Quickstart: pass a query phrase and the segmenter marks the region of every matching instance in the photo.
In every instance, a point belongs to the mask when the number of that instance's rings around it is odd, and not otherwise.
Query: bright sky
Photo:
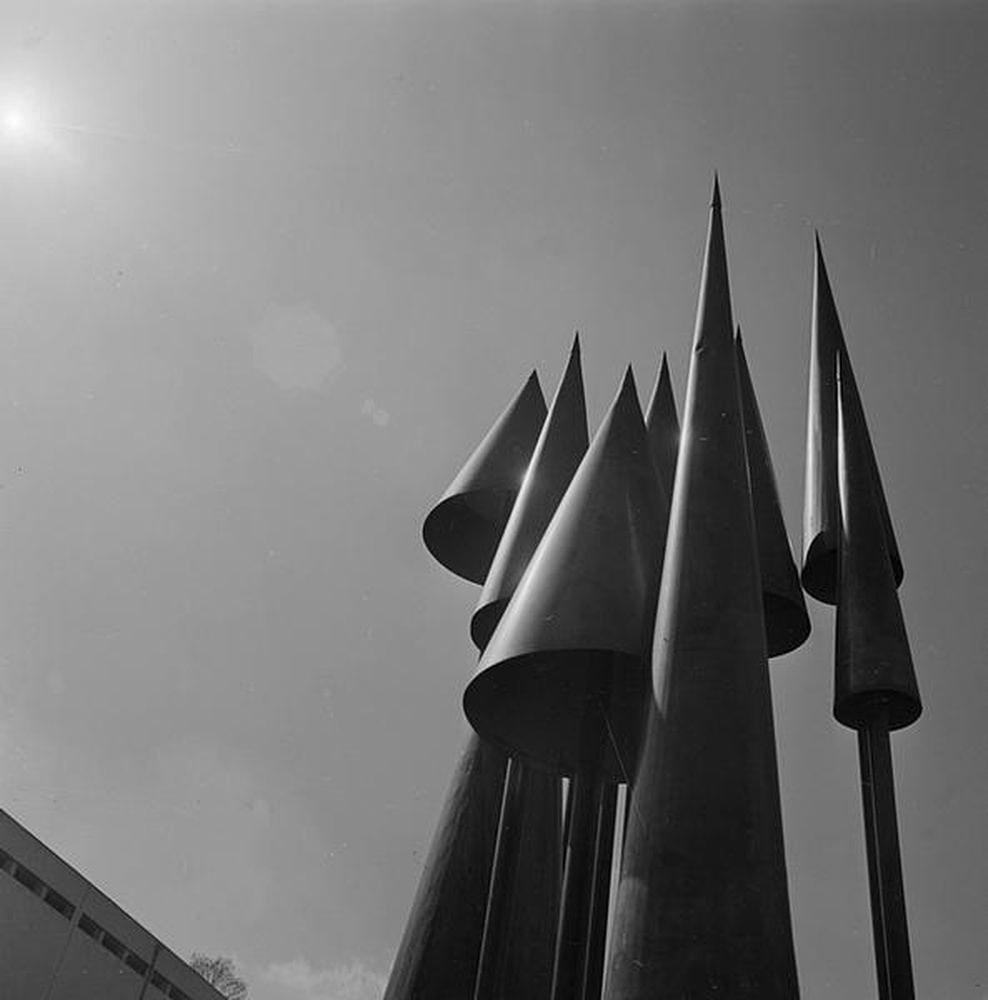
[[[988,740],[986,726],[988,436],[985,431],[988,11],[982,4],[631,4],[180,2],[6,2],[0,28],[0,804],[179,951],[233,954],[259,1000],[370,1000],[380,994],[465,729],[458,701],[475,658],[466,627],[478,591],[434,565],[419,539],[422,517],[533,365],[552,392],[576,327],[581,331],[591,423],[595,425],[630,361],[645,391],[667,349],[681,407],[713,169],[720,170],[733,292],[794,542],[799,545],[813,226],[819,227],[906,566],[901,594],[926,710],[918,724],[893,738],[917,994],[963,1000],[988,997]],[[790,883],[803,1000],[871,995],[874,984],[854,735],[831,720],[832,612],[810,601],[815,633],[804,649],[772,664]]]

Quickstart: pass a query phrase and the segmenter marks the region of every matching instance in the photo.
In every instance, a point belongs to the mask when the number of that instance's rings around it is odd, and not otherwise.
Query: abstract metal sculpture
[[[662,551],[665,498],[657,477],[630,368],[619,392],[572,481],[501,620],[463,697],[468,719],[484,737],[571,777],[561,905],[551,998],[599,995],[606,916],[605,878],[609,881],[615,812],[614,782],[627,779],[635,755],[645,707],[646,669],[643,640],[649,628]]]
[[[837,473],[837,412],[836,367],[840,356],[846,378],[853,383],[853,374],[818,235],[815,241],[815,269],[808,402],[804,514],[802,583],[807,592],[822,602],[832,604],[837,603],[837,563],[839,547],[839,507]],[[870,438],[864,427],[862,447],[876,486],[876,497],[897,587],[903,579],[903,567],[884,495]]]
[[[881,1000],[912,1000],[914,993],[896,815],[889,731],[911,725],[921,714],[921,704],[884,527],[873,463],[867,445],[863,412],[853,383],[846,376],[846,367],[838,361],[838,457],[841,539],[838,564],[838,596],[836,641],[834,715],[843,724],[857,730],[877,975]]]
[[[775,475],[740,333],[733,325],[719,186],[715,178],[681,433],[665,355],[644,419],[630,369],[588,448],[579,341],[575,342],[548,415],[534,373],[426,519],[423,534],[430,551],[453,572],[485,586],[469,628],[481,656],[462,700],[475,731],[455,775],[387,989],[385,1000],[601,1000],[605,964],[609,970],[603,1000],[704,1000],[712,996],[788,1000],[799,997],[787,883],[768,661],[802,645],[811,628],[781,509]],[[880,1000],[914,1000],[888,732],[914,722],[922,710],[896,589],[903,571],[862,407],[817,239],[808,427],[802,587],[837,610],[834,715],[857,732]],[[619,781],[629,785],[610,953],[606,954],[618,791]],[[570,778],[565,829],[561,822],[561,774]]]
[[[606,1000],[650,1000],[711,997],[793,998],[797,996],[762,604],[718,187],[715,183],[653,649],[654,703],[636,776],[615,913]]]

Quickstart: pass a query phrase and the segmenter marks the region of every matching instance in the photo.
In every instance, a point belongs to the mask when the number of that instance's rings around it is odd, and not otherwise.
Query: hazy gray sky
[[[893,738],[918,994],[962,1000],[988,997],[988,739],[985,726],[988,581],[986,126],[988,11],[982,4],[710,4],[145,2],[7,2],[0,14],[0,630],[0,803],[176,949],[231,953],[250,978],[255,1000],[367,1000],[377,995],[400,935],[464,727],[459,701],[475,656],[466,628],[478,591],[435,565],[419,540],[422,517],[533,365],[552,392],[576,327],[581,331],[591,424],[595,426],[630,361],[645,392],[666,349],[681,406],[713,169],[721,171],[731,282],[794,543],[799,546],[813,227],[819,227],[907,570],[901,594],[926,710],[918,724]],[[874,979],[854,735],[831,720],[832,612],[811,601],[811,642],[772,666],[797,956],[804,1000],[872,995]]]

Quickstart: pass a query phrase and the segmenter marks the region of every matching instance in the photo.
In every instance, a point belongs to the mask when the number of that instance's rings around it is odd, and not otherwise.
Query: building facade
[[[0,998],[6,1000],[220,1000],[222,995],[111,900],[8,815],[0,809]]]

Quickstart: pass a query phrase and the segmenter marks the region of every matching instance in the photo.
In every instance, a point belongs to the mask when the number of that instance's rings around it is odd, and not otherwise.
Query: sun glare
[[[26,137],[32,130],[32,123],[30,115],[25,111],[21,109],[8,109],[3,116],[3,127],[5,132],[12,137]]]

